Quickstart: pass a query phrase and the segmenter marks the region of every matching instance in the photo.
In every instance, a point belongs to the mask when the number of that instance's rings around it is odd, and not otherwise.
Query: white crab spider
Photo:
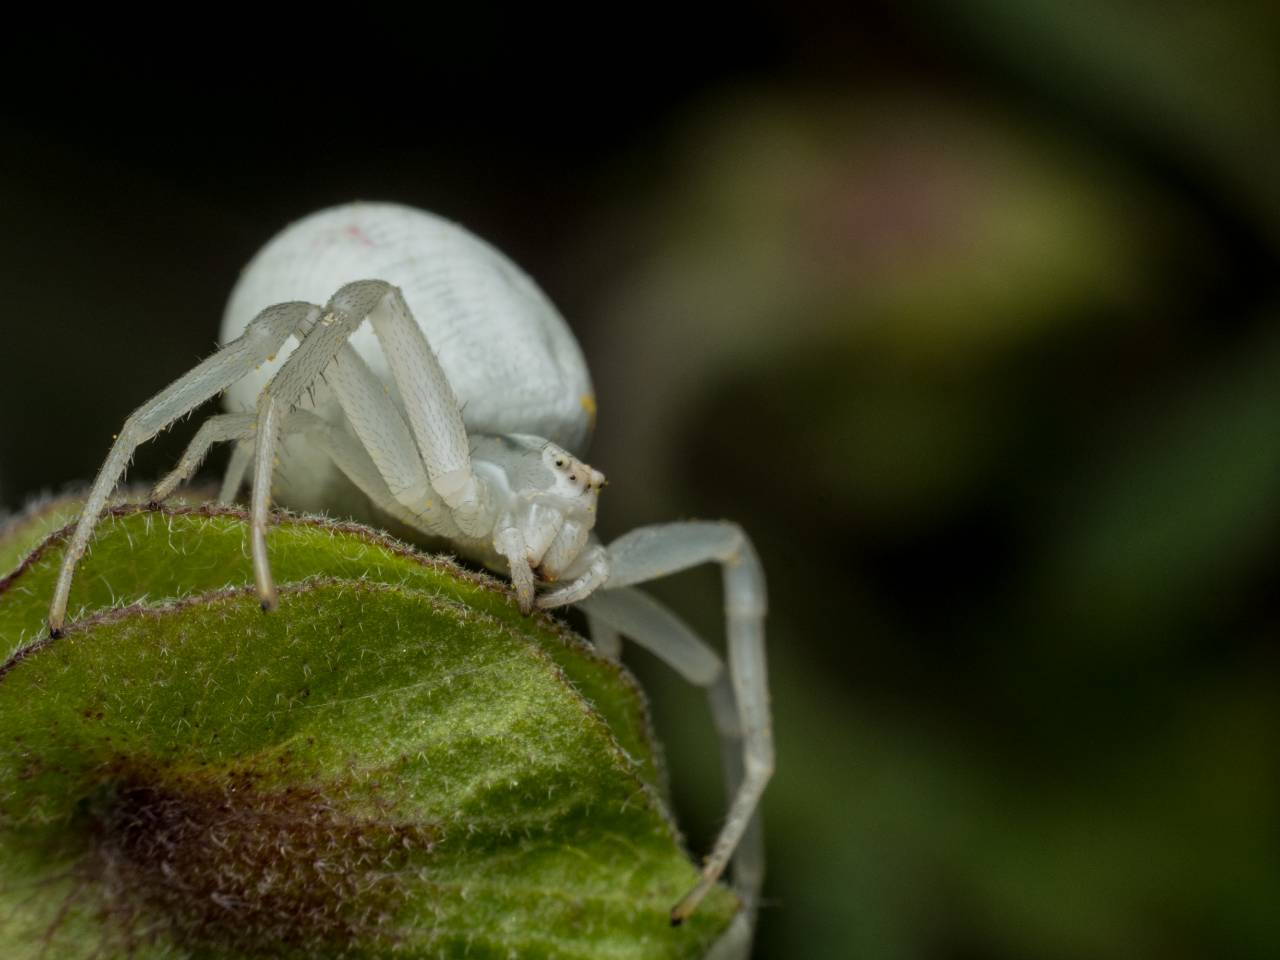
[[[233,499],[252,465],[251,538],[256,585],[264,610],[278,604],[266,548],[273,473],[282,458],[294,499],[328,495],[336,479],[355,485],[378,509],[426,535],[447,538],[458,552],[510,575],[522,612],[577,603],[586,613],[597,647],[616,657],[621,633],[646,646],[691,681],[707,688],[720,736],[731,801],[725,822],[697,884],[672,909],[673,924],[687,917],[733,859],[735,885],[744,902],[730,953],[745,953],[764,870],[756,807],[774,766],[764,649],[765,584],[759,561],[746,535],[731,522],[688,522],[642,527],[603,547],[592,532],[603,475],[579,460],[594,423],[594,399],[584,359],[565,322],[531,279],[501,253],[457,225],[421,211],[392,204],[351,204],[319,212],[291,225],[269,242],[243,273],[226,309],[221,349],[135,411],[126,421],[94,483],[65,555],[49,612],[50,632],[61,631],[75,567],[136,447],[224,390],[234,411],[206,419],[174,471],[157,484],[152,499],[162,500],[195,472],[213,442],[235,443],[220,499]],[[723,566],[729,666],[668,609],[631,585],[712,561]]]

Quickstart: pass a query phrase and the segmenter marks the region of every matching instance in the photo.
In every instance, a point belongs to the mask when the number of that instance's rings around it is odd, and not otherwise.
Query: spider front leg
[[[525,538],[519,527],[517,519],[509,512],[500,517],[495,527],[493,540],[495,549],[507,561],[519,608],[526,616],[533,611],[535,599],[535,584],[533,570],[528,558],[528,551]]]
[[[593,640],[604,655],[616,658],[620,633],[656,655],[689,682],[706,690],[712,718],[720,740],[720,753],[728,802],[733,803],[743,782],[743,734],[731,680],[719,655],[674,613],[645,592],[625,587],[598,591],[577,606],[586,614]],[[757,809],[732,856],[733,885],[744,906],[709,955],[708,960],[741,960],[749,953],[764,871],[763,838],[760,815]]]
[[[443,500],[457,529],[467,537],[486,537],[492,534],[496,518],[484,485],[473,471],[469,441],[458,401],[436,355],[398,288],[388,286],[384,297],[368,318],[402,397],[410,431],[419,451],[429,486]],[[457,310],[457,305],[440,289],[423,296],[430,309]],[[358,434],[361,426],[353,420]]]
[[[236,498],[252,463],[253,447],[249,439],[235,441],[218,495],[217,503],[224,506],[232,504]]]
[[[549,609],[578,603],[593,594],[610,579],[611,567],[607,551],[598,545],[592,545],[581,553],[577,561],[566,572],[568,582],[538,596],[534,604],[540,608]]]
[[[283,303],[264,310],[251,322],[242,335],[205,360],[140,407],[126,420],[93,484],[67,548],[55,587],[48,616],[50,634],[59,635],[64,624],[68,599],[76,567],[86,549],[100,515],[123,474],[136,448],[265,362],[278,351],[293,331],[317,309],[306,303]]]
[[[431,517],[429,508],[413,511],[401,504],[393,494],[379,466],[364,447],[339,426],[329,422],[311,411],[299,409],[286,416],[281,433],[283,439],[295,435],[303,435],[334,462],[340,470],[377,508],[413,528],[447,536],[449,532],[443,513]],[[233,457],[219,502],[228,503],[234,498],[235,490],[252,460],[252,441],[256,434],[256,416],[252,414],[225,414],[210,417],[202,425],[175,468],[154,487],[150,497],[151,503],[161,503],[194,474],[215,442],[234,442]]]
[[[257,590],[263,610],[276,609],[278,599],[270,569],[266,545],[266,537],[275,455],[284,418],[298,406],[304,394],[336,357],[352,334],[386,295],[390,285],[379,281],[357,281],[343,286],[333,297],[318,319],[308,317],[307,328],[297,347],[259,394],[256,413],[253,477],[250,515],[251,529],[251,550]]]
[[[169,498],[177,487],[189,480],[199,468],[213,445],[220,442],[237,441],[236,451],[242,449],[241,444],[255,434],[255,417],[251,414],[224,414],[209,417],[204,421],[184,452],[177,465],[154,486],[149,498],[150,502],[158,504]]]
[[[472,470],[469,443],[457,400],[433,350],[397,288],[383,281],[372,280],[349,283],[337,292],[291,356],[258,396],[251,508],[252,554],[258,591],[264,610],[274,609],[277,601],[266,553],[266,532],[275,450],[284,417],[296,407],[306,389],[323,372],[351,426],[380,477],[379,492],[393,497],[389,512],[403,518],[407,511],[415,517],[413,525],[430,533],[480,537],[492,532],[494,521],[485,487]],[[345,342],[367,317],[404,402],[405,417],[401,416],[363,362]],[[432,491],[443,500],[445,508],[428,517],[432,506],[426,497]]]
[[[759,800],[775,766],[764,641],[764,620],[767,603],[763,571],[753,547],[741,528],[731,523],[688,522],[639,528],[611,543],[607,550],[611,571],[600,604],[586,603],[587,609],[620,627],[609,615],[610,591],[658,578],[707,562],[719,562],[723,573],[729,675],[742,741],[740,773],[730,768],[730,779],[739,780],[723,827],[704,865],[700,881],[672,908],[671,921],[676,925],[688,917],[721,875],[741,843],[759,844],[753,823]],[[694,657],[688,669],[706,669],[705,655],[697,652],[684,634],[669,623],[660,630],[651,626],[658,622],[650,612],[650,626],[637,641],[664,635],[668,656]],[[755,893],[762,878],[762,863],[756,854],[746,863],[739,859],[739,869],[746,868],[756,875],[740,878]],[[728,690],[714,691],[713,707],[724,730]]]

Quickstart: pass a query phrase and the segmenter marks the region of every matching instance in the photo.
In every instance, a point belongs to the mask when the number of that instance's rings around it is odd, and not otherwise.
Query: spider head
[[[584,463],[554,443],[547,443],[542,450],[542,464],[548,468],[551,478],[551,486],[540,496],[556,502],[567,514],[590,518],[592,524],[599,493],[607,483],[603,474]]]
[[[572,572],[573,566],[586,547],[595,523],[598,497],[606,482],[604,476],[556,443],[528,435],[473,436],[472,441],[473,462],[488,477],[490,494],[496,499],[500,534],[502,516],[518,528],[528,563],[537,578],[551,583]],[[503,549],[495,542],[499,554]]]
[[[547,443],[542,450],[541,458],[550,482],[534,496],[527,516],[526,541],[530,547],[530,559],[537,576],[546,583],[558,580],[573,564],[586,546],[595,521],[599,493],[606,483],[603,475],[555,444]]]

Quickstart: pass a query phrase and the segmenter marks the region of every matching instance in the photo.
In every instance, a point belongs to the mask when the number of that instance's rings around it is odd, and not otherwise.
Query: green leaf
[[[38,501],[21,514],[0,525],[0,577],[15,569],[26,555],[47,535],[75,520],[81,509],[82,499],[75,497],[61,497]]]
[[[0,587],[0,640],[17,649],[0,671],[0,939],[7,957],[238,957],[242,956],[695,957],[705,953],[737,909],[732,894],[719,888],[684,927],[671,929],[667,911],[697,878],[663,802],[660,769],[642,697],[630,676],[548,617],[522,617],[501,585],[351,525],[288,518],[271,532],[272,562],[282,587],[281,609],[264,617],[250,588],[243,516],[232,510],[153,511],[125,508],[105,521],[72,591],[77,618],[61,639],[43,638],[40,626],[65,534],[45,540]]]

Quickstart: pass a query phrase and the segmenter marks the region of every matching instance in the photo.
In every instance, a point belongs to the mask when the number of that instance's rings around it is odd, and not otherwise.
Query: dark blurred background
[[[591,461],[612,477],[600,523],[607,538],[639,524],[691,516],[738,518],[755,537],[771,580],[770,652],[780,767],[766,799],[769,875],[758,955],[880,959],[1280,957],[1280,655],[1280,272],[1280,12],[1267,2],[883,2],[855,6],[771,5],[725,14],[618,10],[562,24],[481,9],[355,18],[274,34],[255,17],[173,25],[157,19],[123,42],[117,22],[6,31],[0,150],[4,332],[0,345],[0,505],[16,511],[32,496],[89,480],[128,411],[213,349],[223,302],[244,262],[283,224],[318,207],[354,199],[401,200],[457,219],[492,241],[538,278],[578,332],[595,375],[601,415]],[[714,741],[703,700],[634,650],[627,654],[652,694],[691,848],[706,850],[722,812]],[[657,590],[710,637],[721,629],[715,572],[701,570]],[[139,453],[132,477],[156,478],[195,430],[194,419]]]

